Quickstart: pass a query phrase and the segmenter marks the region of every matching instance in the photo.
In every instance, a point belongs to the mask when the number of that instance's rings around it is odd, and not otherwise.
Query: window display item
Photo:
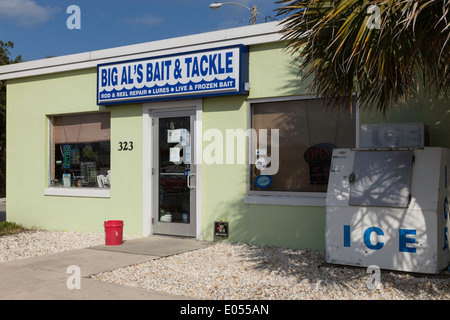
[[[63,187],[71,187],[71,175],[69,174],[63,174]]]

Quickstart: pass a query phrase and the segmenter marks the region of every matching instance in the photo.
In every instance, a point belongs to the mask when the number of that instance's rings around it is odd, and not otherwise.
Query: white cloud
[[[52,15],[56,12],[61,10],[57,8],[45,7],[38,5],[35,1],[29,0],[0,0],[0,18],[4,18],[9,19],[16,22],[20,25],[25,26],[32,26],[44,23],[49,20]]]
[[[135,27],[140,26],[154,26],[158,25],[164,21],[164,18],[160,17],[157,17],[151,14],[148,14],[141,17],[138,17],[128,18],[124,20],[123,21]]]

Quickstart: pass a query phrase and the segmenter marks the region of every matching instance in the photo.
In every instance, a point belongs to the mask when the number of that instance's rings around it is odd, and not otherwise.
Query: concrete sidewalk
[[[142,289],[123,286],[101,282],[90,278],[91,275],[120,268],[171,255],[198,249],[215,244],[211,242],[198,241],[194,239],[154,235],[149,237],[133,240],[129,240],[118,246],[99,246],[30,258],[0,263],[0,300],[175,300],[184,299],[188,300],[193,298],[157,293]],[[67,268],[72,265],[78,266],[81,274],[80,289],[69,289],[66,282],[73,274],[67,272]]]

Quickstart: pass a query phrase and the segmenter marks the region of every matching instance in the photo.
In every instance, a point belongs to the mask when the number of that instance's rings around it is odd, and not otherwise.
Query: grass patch
[[[0,236],[14,234],[26,231],[28,230],[22,226],[22,225],[7,221],[2,221],[4,222],[0,222]]]

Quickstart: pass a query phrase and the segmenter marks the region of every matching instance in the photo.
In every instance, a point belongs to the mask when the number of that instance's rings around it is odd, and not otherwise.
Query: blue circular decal
[[[272,182],[272,178],[270,176],[266,175],[259,175],[255,180],[255,185],[260,188],[265,188],[270,186]]]

